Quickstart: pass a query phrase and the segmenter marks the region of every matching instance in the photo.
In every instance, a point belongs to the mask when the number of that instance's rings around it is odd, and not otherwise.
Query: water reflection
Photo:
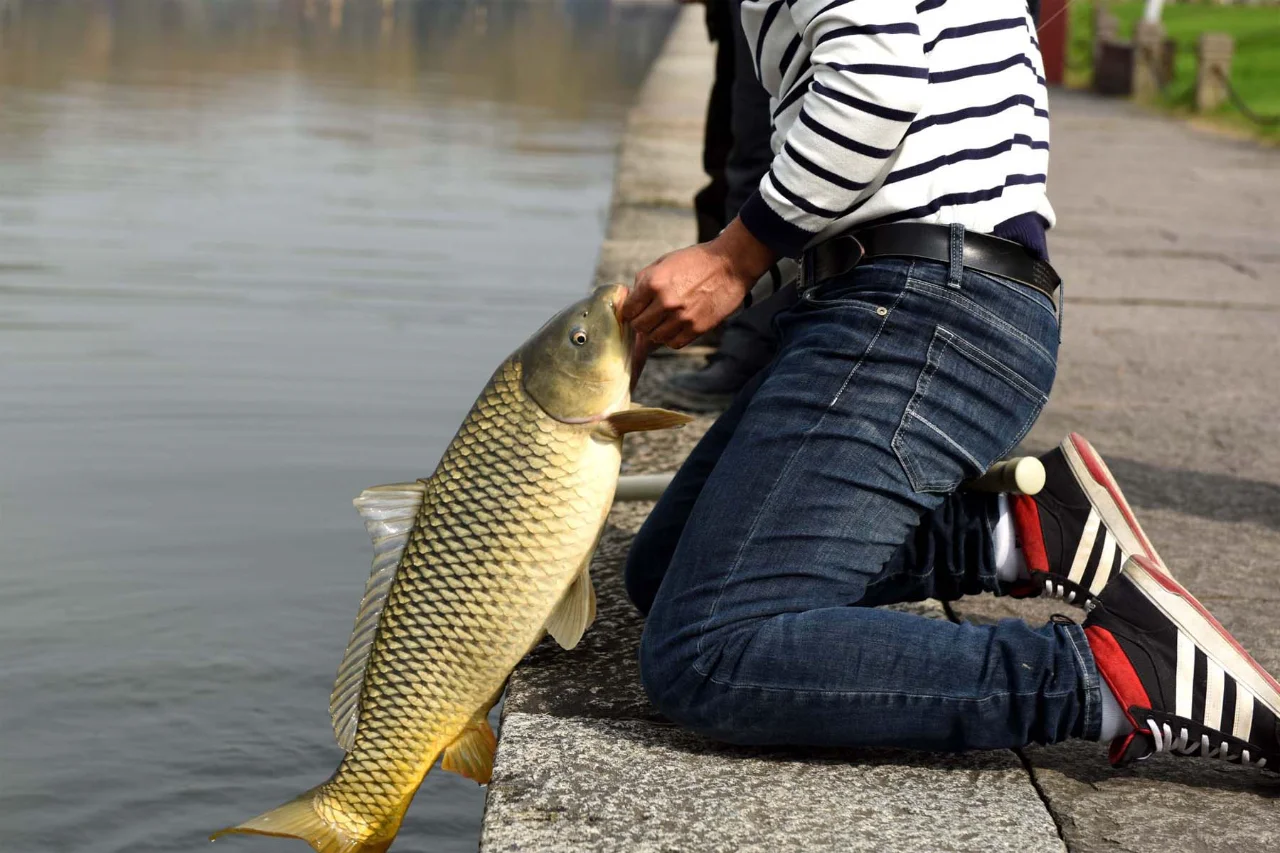
[[[189,103],[253,74],[285,74],[323,80],[335,97],[355,97],[366,88],[415,99],[424,93],[537,107],[560,117],[580,117],[599,105],[615,106],[635,82],[663,31],[662,18],[644,4],[618,5],[600,0],[548,0],[544,2],[484,2],[375,0],[181,0],[0,0],[0,86],[50,90],[87,80],[158,87],[147,94]]]
[[[477,3],[277,0],[0,0],[0,580],[0,848],[29,851],[175,851],[200,847],[204,831],[263,810],[321,780],[337,762],[326,715],[328,689],[368,570],[368,548],[348,500],[368,485],[427,475],[487,373],[529,330],[588,283],[607,208],[615,147],[623,112],[668,23],[670,7],[581,0]],[[400,849],[473,850],[482,791],[450,773],[431,775],[407,821]],[[236,839],[227,849],[271,851],[289,843]]]

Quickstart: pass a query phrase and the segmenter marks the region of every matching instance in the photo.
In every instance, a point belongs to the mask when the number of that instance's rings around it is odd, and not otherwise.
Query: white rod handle
[[[997,493],[1005,492],[1032,495],[1038,494],[1045,484],[1045,471],[1042,463],[1036,457],[1016,457],[994,463],[985,474],[973,480],[966,482],[963,487],[970,490]]]

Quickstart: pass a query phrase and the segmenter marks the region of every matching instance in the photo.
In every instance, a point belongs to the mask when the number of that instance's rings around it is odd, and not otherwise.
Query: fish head
[[[629,325],[620,321],[617,314],[626,295],[626,288],[619,284],[598,288],[556,315],[526,342],[519,352],[525,391],[552,418],[565,423],[592,423],[628,406],[634,332]]]

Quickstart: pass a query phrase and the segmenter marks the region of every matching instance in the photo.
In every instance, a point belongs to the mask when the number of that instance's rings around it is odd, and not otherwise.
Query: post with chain
[[[1227,82],[1230,78],[1231,63],[1234,50],[1234,40],[1230,34],[1209,32],[1201,34],[1198,45],[1198,62],[1195,93],[1195,103],[1197,112],[1209,112],[1215,110],[1224,104],[1229,96]]]

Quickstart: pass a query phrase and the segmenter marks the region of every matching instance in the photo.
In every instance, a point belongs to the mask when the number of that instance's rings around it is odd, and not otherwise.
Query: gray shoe
[[[699,370],[674,374],[662,386],[660,392],[666,404],[694,412],[707,413],[722,411],[728,407],[738,392],[757,372],[756,368],[737,359],[714,354],[705,367]]]

